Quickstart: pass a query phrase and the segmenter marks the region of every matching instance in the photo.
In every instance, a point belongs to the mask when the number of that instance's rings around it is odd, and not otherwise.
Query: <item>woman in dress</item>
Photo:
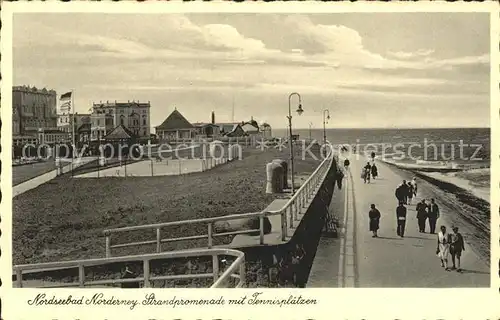
[[[450,268],[448,266],[448,258],[450,246],[451,238],[450,240],[450,235],[448,234],[445,226],[441,226],[440,229],[441,230],[438,234],[438,238],[436,254],[437,254],[441,261],[441,266],[445,268],[446,271],[450,271]]]
[[[379,223],[381,216],[381,215],[378,209],[376,209],[375,204],[371,204],[371,209],[369,212],[369,221],[370,219],[369,226],[369,230],[373,233],[372,237],[376,238],[378,236],[377,232],[379,228]]]
[[[374,163],[371,168],[371,173],[374,180],[378,175],[378,169],[376,165],[374,164],[376,163]]]
[[[364,179],[364,183],[370,183],[371,171],[371,166],[369,162],[368,162],[363,169],[364,171],[363,177]]]

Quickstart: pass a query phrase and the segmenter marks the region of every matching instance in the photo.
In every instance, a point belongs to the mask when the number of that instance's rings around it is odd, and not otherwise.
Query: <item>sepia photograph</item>
[[[2,131],[12,158],[12,284],[14,288],[300,288],[489,288],[491,252],[491,116],[492,60],[490,12],[184,12],[123,13],[117,12],[14,12],[12,19],[12,67],[11,106],[4,101],[1,109],[12,109],[11,132]]]

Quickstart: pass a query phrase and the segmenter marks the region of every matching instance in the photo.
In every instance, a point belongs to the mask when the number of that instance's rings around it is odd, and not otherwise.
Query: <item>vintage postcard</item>
[[[493,3],[271,3],[104,3],[20,2],[2,4],[1,55],[1,163],[1,318],[50,320],[159,319],[490,319],[499,317],[499,125],[499,7]]]

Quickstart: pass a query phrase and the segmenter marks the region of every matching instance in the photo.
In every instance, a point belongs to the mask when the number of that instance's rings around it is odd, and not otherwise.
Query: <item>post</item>
[[[74,90],[71,90],[71,102],[72,118],[71,122],[72,130],[72,154],[71,171],[72,178],[73,176],[75,151],[76,148],[75,143],[75,120],[74,113],[75,115],[74,109],[75,111],[74,100]]]
[[[149,280],[150,276],[149,263],[149,259],[148,261],[147,259],[143,261],[144,284],[144,288],[150,288],[150,282]]]
[[[105,234],[106,238],[105,243],[105,257],[107,258],[111,257],[111,243],[110,238],[111,234],[109,232]]]
[[[176,159],[178,160],[179,166],[178,165],[179,169],[179,175],[183,174],[182,173],[181,164],[181,159],[180,158]]]
[[[151,159],[151,176],[153,177],[154,176],[153,165],[153,160],[151,157],[150,161]]]
[[[281,214],[281,240],[284,241],[286,240],[287,232],[286,214],[286,210],[284,210]]]
[[[23,274],[22,276],[22,271],[21,269],[17,269],[16,272],[16,281],[18,288],[22,288],[23,287],[22,284],[22,280]]]
[[[210,223],[212,222],[208,223],[208,247],[209,249],[212,248],[213,239],[212,230],[212,223]]]
[[[214,283],[218,280],[219,276],[219,262],[217,254],[213,254],[212,256],[213,272],[213,277]]]
[[[259,228],[260,244],[263,245],[264,243],[264,216],[261,214],[259,217]]]
[[[294,226],[293,219],[294,221],[293,212],[293,206],[291,205],[285,210],[289,211],[290,215],[289,213],[290,218],[289,216],[289,222],[290,228],[293,228]]]
[[[79,270],[79,287],[83,288],[84,287],[85,275],[83,263],[78,266]]]
[[[294,155],[293,151],[292,132],[292,122],[291,109],[289,109],[289,145],[290,149],[291,177],[291,190],[292,196],[295,192],[294,187]]]
[[[161,233],[160,228],[157,228],[156,231],[156,252],[159,253],[161,252]]]
[[[240,264],[239,272],[241,287],[246,287],[246,273],[245,262],[245,258],[243,257]]]

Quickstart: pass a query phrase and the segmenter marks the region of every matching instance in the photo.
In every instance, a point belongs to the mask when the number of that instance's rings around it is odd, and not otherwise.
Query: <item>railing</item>
[[[72,269],[74,268],[78,269],[78,282],[59,283],[42,287],[78,287],[112,285],[127,283],[142,283],[145,288],[151,287],[151,281],[192,279],[209,278],[213,278],[213,283],[210,288],[217,288],[224,287],[230,278],[237,278],[238,282],[235,287],[238,288],[246,286],[245,256],[243,252],[231,249],[216,248],[218,249],[207,249],[175,251],[158,254],[148,254],[144,255],[82,260],[42,263],[38,264],[18,265],[14,266],[14,271],[16,275],[16,279],[17,287],[23,287],[23,272],[28,271],[39,273],[43,272]],[[159,276],[153,276],[150,271],[150,261],[157,260],[195,257],[212,256],[212,273],[187,274]],[[85,276],[85,267],[106,265],[116,263],[121,263],[142,262],[143,264],[143,275],[135,278],[110,279],[106,280],[86,281]],[[219,268],[219,256],[229,256],[237,258],[221,274]]]
[[[155,224],[143,225],[104,230],[105,240],[105,254],[107,258],[112,256],[111,250],[118,248],[156,245],[156,253],[162,252],[162,244],[172,242],[191,240],[207,239],[207,248],[212,248],[214,238],[224,236],[255,233],[259,231],[259,244],[264,245],[264,218],[270,216],[279,215],[281,218],[281,241],[286,241],[288,231],[288,227],[293,228],[295,222],[299,220],[299,214],[302,208],[307,208],[324,180],[331,166],[334,157],[331,149],[329,153],[316,169],[296,192],[283,207],[279,210],[267,212],[264,211],[251,213],[230,215],[217,217],[178,221]],[[162,238],[162,228],[174,226],[198,224],[200,223],[206,223],[207,227],[207,234],[190,236],[167,238]],[[217,222],[259,217],[259,229],[249,229],[230,232],[214,233],[214,224]],[[111,240],[111,236],[115,234],[135,231],[140,230],[151,230],[156,232],[156,240],[116,244],[112,245]]]

